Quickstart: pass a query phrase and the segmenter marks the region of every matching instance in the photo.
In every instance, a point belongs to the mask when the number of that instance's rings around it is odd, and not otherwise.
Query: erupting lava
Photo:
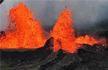
[[[55,25],[52,31],[51,32],[51,36],[54,37],[54,51],[56,51],[60,49],[61,47],[64,51],[65,50],[69,52],[73,53],[81,46],[78,44],[86,44],[93,45],[97,43],[102,43],[102,40],[96,41],[98,40],[94,39],[95,38],[88,35],[85,35],[85,38],[84,36],[80,36],[77,38],[75,38],[74,29],[73,28],[71,15],[71,11],[64,9],[66,10],[62,11],[60,17],[59,16],[58,20]]]
[[[18,6],[15,7],[10,10],[9,19],[10,17],[10,23],[8,27],[11,28],[11,25],[15,23],[15,30],[11,31],[5,31],[6,35],[6,36],[3,40],[1,37],[0,44],[1,45],[0,48],[4,49],[7,48],[5,49],[16,48],[14,49],[21,48],[38,48],[44,46],[44,44],[46,41],[45,37],[44,37],[42,28],[38,20],[34,20],[33,15],[33,13],[25,6],[27,5],[22,5],[24,4],[20,2]]]
[[[69,51],[67,52],[72,52],[73,54],[74,50],[75,52],[77,48],[78,50],[78,47],[74,41],[75,39],[74,29],[73,28],[71,16],[71,11],[65,9],[64,12],[63,10],[59,18],[58,19],[58,20],[53,29],[51,32],[51,36],[54,37],[54,51],[55,51],[61,48],[64,50]]]
[[[7,36],[2,36],[0,40],[0,49],[11,49],[26,48],[30,49],[37,48],[44,46],[45,43],[47,39],[46,39],[44,35],[44,31],[41,26],[41,25],[38,20],[34,20],[33,15],[33,13],[25,6],[27,5],[22,5],[24,4],[20,2],[18,6],[15,7],[10,10],[9,19],[10,17],[10,22],[8,27],[11,28],[12,24],[15,24],[15,30],[11,31],[5,31],[6,35]],[[84,36],[86,37],[81,36],[77,38],[75,38],[74,30],[73,28],[72,21],[73,21],[71,17],[71,11],[70,11],[66,9],[63,11],[62,11],[60,16],[53,29],[50,34],[51,34],[51,37],[54,37],[54,51],[56,51],[60,49],[66,50],[67,51],[73,53],[80,47],[79,44],[88,44],[93,45],[100,42],[100,43],[102,42],[98,41],[92,37],[91,37],[88,35]]]

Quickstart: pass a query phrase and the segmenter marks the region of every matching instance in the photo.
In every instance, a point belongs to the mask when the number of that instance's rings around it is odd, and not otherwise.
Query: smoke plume
[[[108,15],[107,17],[108,11],[108,1],[106,0],[80,0],[82,1],[78,0],[52,0],[54,1],[46,0],[4,0],[4,2],[0,4],[0,31],[4,30],[8,30],[7,27],[9,23],[8,20],[7,15],[8,17],[9,11],[10,9],[15,6],[18,5],[19,2],[22,2],[34,13],[35,19],[39,19],[41,21],[41,25],[43,26],[46,31],[49,31],[54,28],[53,27],[55,24],[57,20],[60,15],[61,11],[65,9],[65,7],[66,5],[68,9],[72,11],[73,25],[74,29],[77,30],[85,30],[89,29],[97,23],[103,20],[108,20]]]

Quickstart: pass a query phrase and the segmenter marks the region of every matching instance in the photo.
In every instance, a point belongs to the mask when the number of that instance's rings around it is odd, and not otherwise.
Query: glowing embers
[[[34,48],[38,48],[43,46],[46,41],[46,40],[43,33],[44,31],[43,29],[42,31],[41,23],[40,25],[39,21],[34,19],[33,17],[33,13],[28,9],[26,5],[22,5],[24,4],[20,2],[18,6],[15,7],[10,10],[9,19],[10,17],[10,22],[8,27],[11,28],[11,25],[15,23],[15,30],[11,31],[5,31],[6,35],[6,37],[4,39],[0,40],[1,47],[0,48],[4,49],[7,48],[5,49],[12,48],[16,48],[14,49],[21,48],[31,48],[29,49]]]

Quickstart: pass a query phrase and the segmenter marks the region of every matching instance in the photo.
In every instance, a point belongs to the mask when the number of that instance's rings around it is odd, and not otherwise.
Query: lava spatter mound
[[[99,68],[100,64],[102,68],[102,65],[106,65],[107,68],[108,56],[108,50],[106,53],[105,47],[103,48],[99,51],[95,51],[95,50],[99,48],[95,46],[97,45],[93,45],[97,48],[94,48],[93,46],[85,44],[84,46],[86,46],[86,49],[81,48],[77,50],[77,53],[70,53],[65,51],[61,49],[55,52],[53,52],[53,47],[52,45],[54,44],[51,44],[51,40],[53,40],[53,38],[50,38],[46,43],[47,47],[44,46],[44,47],[39,48],[35,50],[23,51],[24,52],[13,51],[15,52],[11,51],[8,51],[0,50],[1,54],[1,60],[8,64],[9,66],[14,68],[16,70],[23,69],[27,70],[28,69],[32,69],[49,70],[53,69],[60,70],[71,70],[71,69],[75,70],[79,68],[81,68],[86,65],[88,69],[93,69],[93,65],[91,64],[95,64],[94,62],[98,63],[96,68],[95,69]],[[92,68],[89,68],[89,66],[92,66]],[[103,46],[101,45],[102,48]],[[93,49],[94,51],[92,51]]]

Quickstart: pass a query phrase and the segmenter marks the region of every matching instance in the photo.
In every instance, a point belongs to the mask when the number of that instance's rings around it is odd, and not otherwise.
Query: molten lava
[[[95,37],[88,36],[90,35],[85,35],[85,37],[83,36],[79,36],[81,37],[76,38],[75,42],[81,44],[86,44],[93,45],[99,42],[93,38]]]
[[[21,48],[38,48],[44,46],[45,41],[46,43],[46,37],[45,39],[43,32],[45,31],[43,30],[42,29],[42,28],[38,20],[35,20],[33,17],[33,13],[28,9],[26,5],[22,5],[24,4],[20,2],[18,6],[15,7],[10,10],[9,19],[10,17],[10,22],[8,27],[11,28],[11,25],[14,24],[15,24],[15,30],[11,31],[5,31],[6,35],[6,36],[3,40],[1,37],[0,44],[1,44],[0,48],[3,49],[16,48],[14,49]]]
[[[105,46],[104,42],[105,44],[105,38],[102,42],[102,40],[97,41],[94,37],[92,37],[89,35],[85,35],[85,38],[84,36],[80,36],[77,38],[75,38],[74,29],[73,28],[71,15],[71,11],[64,9],[66,10],[62,11],[60,17],[59,16],[58,20],[55,25],[52,31],[51,32],[51,36],[54,37],[54,51],[56,51],[60,49],[61,47],[63,50],[67,50],[65,51],[73,53],[80,47],[82,46],[78,44],[86,44],[93,45],[97,43],[103,43]]]
[[[29,49],[38,48],[44,46],[45,43],[47,39],[46,40],[44,33],[46,32],[42,29],[41,25],[37,19],[36,21],[33,17],[33,13],[28,9],[26,5],[23,5],[23,4],[21,1],[18,6],[15,7],[10,10],[9,19],[10,17],[9,23],[10,21],[8,28],[12,28],[13,23],[15,26],[15,30],[9,31],[5,31],[6,35],[7,36],[2,36],[0,39],[0,49],[12,49],[25,48]],[[73,53],[80,47],[82,47],[78,44],[86,44],[93,45],[97,43],[101,43],[105,45],[105,39],[97,40],[93,37],[89,36],[91,35],[80,36],[77,38],[75,38],[74,30],[73,27],[72,23],[73,21],[71,17],[71,11],[70,11],[66,9],[65,10],[61,12],[61,14],[56,23],[53,29],[50,34],[52,35],[49,37],[54,37],[54,51],[56,51],[60,49],[66,50],[68,52]],[[67,6],[66,7],[67,9]]]
[[[69,51],[67,52],[72,52],[72,53],[76,51],[77,48],[78,50],[78,47],[74,41],[75,41],[75,36],[73,26],[72,24],[71,11],[64,9],[66,10],[62,11],[60,17],[59,16],[58,20],[55,25],[52,31],[51,32],[51,36],[54,37],[54,49],[55,51],[61,48],[64,50]],[[59,43],[61,44],[58,44]]]

